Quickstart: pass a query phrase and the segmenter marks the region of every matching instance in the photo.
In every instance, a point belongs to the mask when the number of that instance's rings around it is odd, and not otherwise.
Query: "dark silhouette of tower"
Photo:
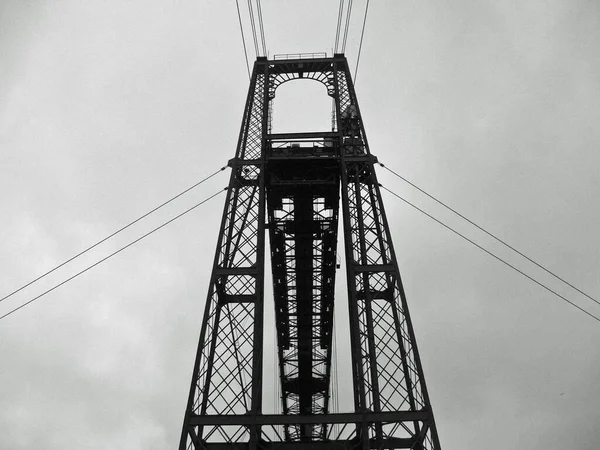
[[[347,61],[341,53],[332,58],[313,54],[256,59],[253,70],[235,157],[229,163],[232,170],[220,230],[179,449],[227,450],[284,449],[440,449],[436,428],[374,167],[376,158],[370,153]],[[332,132],[271,134],[271,103],[280,84],[299,78],[313,79],[324,84],[335,105]],[[334,287],[340,204],[346,262],[352,377],[354,412],[344,413],[331,411]],[[269,232],[282,414],[262,414],[263,383],[262,378],[264,310],[265,232]]]

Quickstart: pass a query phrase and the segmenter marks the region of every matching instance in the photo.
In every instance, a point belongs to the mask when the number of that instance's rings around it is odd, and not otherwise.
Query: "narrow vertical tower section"
[[[340,152],[342,185],[341,189],[349,305],[355,409],[364,412],[391,413],[403,411],[429,411],[429,420],[396,422],[378,421],[363,423],[359,433],[363,442],[363,448],[395,448],[436,449],[440,448],[412,325],[374,166],[376,159],[370,153],[356,96],[347,64],[343,63],[335,65],[337,123],[341,148]]]
[[[229,449],[252,450],[400,449],[439,450],[440,446],[388,224],[374,168],[376,157],[371,156],[346,57],[310,54],[258,59],[255,63],[235,158],[230,161],[232,171],[223,215],[179,449],[225,450]],[[334,119],[331,132],[270,133],[271,111],[278,85],[298,79],[311,79],[324,85],[326,94],[334,99]],[[354,411],[331,412],[332,381],[331,373],[338,225],[340,213],[343,221],[343,241],[345,250],[352,367],[352,392],[337,394],[354,398]],[[282,414],[262,414],[262,384],[265,232],[269,231]]]
[[[197,419],[201,417],[219,417],[227,415],[258,415],[261,411],[262,387],[261,379],[262,375],[265,213],[263,141],[266,133],[268,84],[265,63],[255,63],[235,157],[230,161],[231,173],[207,298],[181,440],[179,449],[204,448],[210,441],[233,442],[258,442],[257,427],[231,424],[218,420],[208,426]]]

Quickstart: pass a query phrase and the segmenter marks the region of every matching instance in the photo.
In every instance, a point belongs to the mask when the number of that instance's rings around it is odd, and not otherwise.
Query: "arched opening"
[[[271,126],[271,133],[312,132],[332,131],[332,98],[327,95],[326,87],[318,81],[298,79],[284,83],[277,88],[275,97],[272,101]]]

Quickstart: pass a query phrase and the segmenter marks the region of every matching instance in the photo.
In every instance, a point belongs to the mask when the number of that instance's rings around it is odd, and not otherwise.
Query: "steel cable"
[[[353,82],[355,86],[356,84],[357,72],[358,70],[360,59],[363,41],[366,23],[368,11],[370,0],[367,0],[363,22],[361,34],[359,46],[357,60]]]
[[[249,12],[250,17],[251,27],[253,35],[254,44],[255,48],[255,52],[257,57],[259,56],[258,43],[257,36],[256,27],[253,10],[251,0],[247,0]]]
[[[114,232],[92,245],[41,275],[1,298],[0,301],[1,302],[9,298],[38,281],[81,256],[125,230],[141,220],[145,218],[193,189],[197,187],[227,168],[227,165],[218,170],[166,201]]]
[[[239,0],[236,0],[236,4],[238,17],[239,21],[243,46],[247,69],[249,80],[251,79],[251,75],[250,73],[248,56],[247,51],[243,29],[241,15],[239,5]]]
[[[265,37],[263,22],[261,3],[261,0],[257,0],[257,7],[259,23],[259,27],[261,35],[262,44],[263,50],[263,56],[267,56],[266,38]]]
[[[380,184],[379,186],[383,189],[407,204],[446,228],[486,253],[514,270],[531,281],[545,289],[577,309],[599,322],[600,322],[600,318],[589,312],[583,308],[577,305],[560,294],[532,277],[480,245],[444,223],[430,214],[415,205],[397,194],[384,186]]]
[[[345,51],[350,22],[353,0],[349,0],[347,13],[346,20],[344,35],[342,46],[342,53],[345,53]]]
[[[514,247],[482,227],[454,209],[430,194],[418,186],[383,164],[379,162],[379,165],[433,200],[448,210],[452,212],[478,229],[502,244],[506,247],[518,254],[544,271],[594,302],[600,306],[600,302],[555,273],[526,255]]]
[[[339,6],[338,17],[337,25],[336,29],[336,33],[334,49],[334,53],[338,52],[339,43],[339,39],[341,28],[341,26],[343,11],[344,0],[340,0]]]
[[[204,200],[191,207],[164,223],[124,246],[93,264],[80,271],[49,289],[1,316],[0,315],[0,320],[14,313],[37,300],[86,272],[135,244],[150,235],[202,205],[218,195],[228,188],[223,189],[225,190],[220,190]]]

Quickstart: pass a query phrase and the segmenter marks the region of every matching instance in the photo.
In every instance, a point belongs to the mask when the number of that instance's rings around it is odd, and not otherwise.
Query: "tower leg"
[[[386,447],[405,438],[415,446],[410,448],[439,449],[439,442],[411,321],[377,179],[374,167],[376,160],[370,153],[358,104],[347,65],[342,63],[336,73],[338,94],[337,113],[341,144],[342,206],[348,287],[353,376],[355,384],[355,404],[358,411],[368,412],[418,411],[427,413],[428,419],[399,423],[375,422],[358,427],[364,444],[367,429],[370,448]]]
[[[221,224],[197,353],[180,443],[180,450],[206,448],[207,442],[259,442],[261,428],[257,425],[232,425],[225,421],[219,422],[218,418],[227,415],[257,415],[261,413],[262,387],[263,314],[264,280],[264,221],[265,213],[263,140],[266,127],[265,99],[267,95],[264,71],[260,72],[261,65],[256,64],[246,104],[236,157],[229,162],[232,170]],[[198,416],[217,417],[216,423],[206,426],[194,421]]]

